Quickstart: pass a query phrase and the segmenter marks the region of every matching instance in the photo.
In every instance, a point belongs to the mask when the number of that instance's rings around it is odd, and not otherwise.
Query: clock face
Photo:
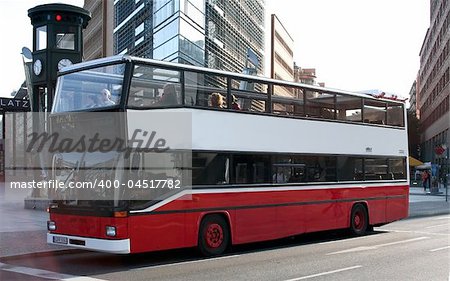
[[[36,76],[40,75],[40,74],[42,70],[42,64],[41,59],[40,61],[39,59],[35,61],[33,65],[33,69],[34,73]]]
[[[61,59],[58,63],[58,70],[60,71],[62,68],[73,64],[72,61],[71,61],[68,59]]]

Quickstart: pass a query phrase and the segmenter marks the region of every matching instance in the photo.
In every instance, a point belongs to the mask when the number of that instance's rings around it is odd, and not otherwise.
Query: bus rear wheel
[[[357,236],[361,236],[365,234],[369,227],[368,224],[369,222],[368,217],[368,213],[366,207],[362,204],[358,204],[354,205],[351,212],[350,223],[350,230],[352,234]]]
[[[225,252],[229,245],[230,241],[229,227],[227,222],[222,216],[218,215],[207,215],[202,221],[200,225],[198,243],[198,248],[201,253],[205,256],[212,256],[219,255]]]

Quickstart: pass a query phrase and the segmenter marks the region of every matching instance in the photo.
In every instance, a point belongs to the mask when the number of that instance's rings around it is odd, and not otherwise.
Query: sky
[[[317,82],[325,82],[327,87],[351,91],[377,89],[406,98],[419,69],[419,54],[426,31],[429,26],[429,0],[274,0],[266,0],[266,33],[269,34],[270,14],[275,13],[294,41],[294,59],[297,65],[304,68],[316,68]],[[17,90],[24,79],[21,51],[24,46],[32,50],[32,28],[27,10],[40,4],[53,3],[64,3],[79,6],[83,5],[84,0],[0,0],[0,32],[1,36],[0,53],[3,57],[0,73],[0,96],[8,97],[13,90]],[[266,38],[266,56],[269,56],[269,42]]]

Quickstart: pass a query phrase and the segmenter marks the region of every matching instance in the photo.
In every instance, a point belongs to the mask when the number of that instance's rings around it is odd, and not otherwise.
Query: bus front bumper
[[[50,244],[56,245],[73,247],[87,250],[91,250],[111,253],[124,254],[130,254],[130,239],[112,240],[92,238],[64,235],[47,233],[47,243]]]

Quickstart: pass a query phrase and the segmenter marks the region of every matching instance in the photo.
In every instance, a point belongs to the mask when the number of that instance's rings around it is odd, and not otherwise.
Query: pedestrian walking
[[[427,188],[428,187],[429,179],[429,174],[427,170],[425,170],[424,172],[423,170],[421,177],[422,175],[422,180],[424,191],[425,193]]]

